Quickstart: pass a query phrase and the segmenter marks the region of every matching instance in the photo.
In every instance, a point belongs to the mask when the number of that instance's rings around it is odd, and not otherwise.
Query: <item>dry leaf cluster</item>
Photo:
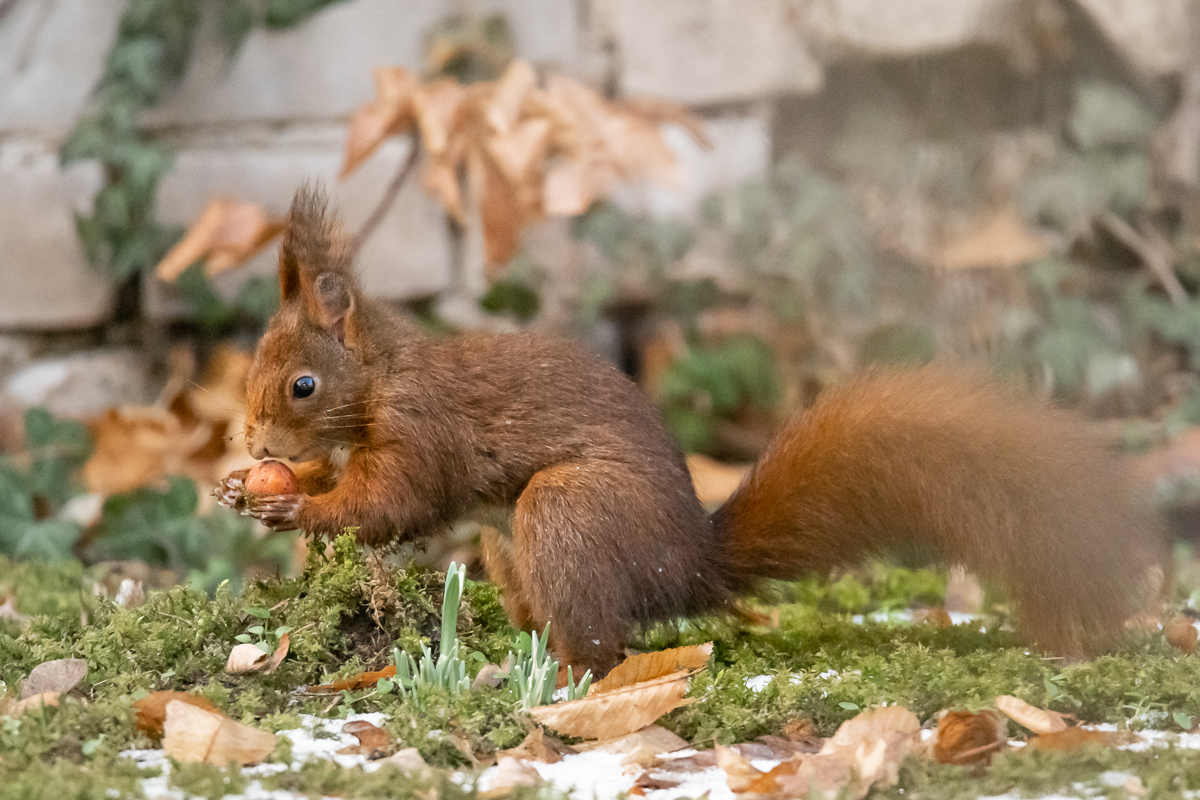
[[[676,160],[661,131],[662,124],[681,125],[701,146],[710,146],[701,122],[683,107],[661,100],[610,101],[571,78],[552,73],[542,84],[530,64],[514,59],[499,80],[464,85],[450,78],[424,82],[404,67],[378,67],[373,71],[377,98],[355,111],[348,127],[342,178],[357,170],[389,137],[411,133],[415,148],[393,187],[397,189],[420,152],[424,152],[421,185],[440,202],[449,216],[463,225],[477,217],[481,226],[486,262],[491,268],[505,265],[517,252],[523,230],[549,215],[577,216],[621,182],[648,181],[671,185],[679,181]],[[155,268],[157,277],[173,282],[190,264],[206,256],[208,275],[245,263],[282,230],[283,220],[269,216],[260,206],[223,197],[212,200],[182,239]]]
[[[167,756],[182,762],[202,762],[224,766],[231,761],[242,765],[260,762],[274,750],[277,738],[274,734],[245,725],[216,712],[206,710],[188,702],[174,699],[167,703],[163,731],[163,749]]]
[[[606,678],[594,685],[585,698],[531,709],[530,714],[537,721],[561,733],[586,739],[614,739],[645,728],[665,714],[692,701],[684,698],[690,676],[707,664],[712,652],[712,642],[707,644],[632,656],[613,669]]]
[[[228,674],[234,675],[249,672],[262,672],[266,674],[271,674],[276,670],[286,656],[290,645],[290,633],[283,633],[273,654],[262,651],[256,644],[246,643],[237,645],[232,649],[228,658],[225,670]]]
[[[359,167],[385,139],[415,127],[426,155],[422,183],[453,218],[464,224],[473,208],[480,214],[488,265],[504,265],[517,252],[521,230],[549,215],[571,216],[583,213],[595,199],[608,193],[618,182],[647,180],[671,185],[679,180],[674,155],[664,141],[659,125],[669,122],[683,125],[702,145],[708,142],[698,121],[683,108],[663,101],[624,103],[609,101],[571,78],[551,74],[542,87],[531,65],[514,59],[499,80],[463,86],[450,78],[424,84],[403,67],[383,67],[375,69],[376,99],[355,112],[348,130],[343,177]]]
[[[187,349],[176,350],[170,359],[168,380],[158,400],[150,406],[129,406],[109,410],[90,424],[95,449],[82,470],[89,491],[105,496],[159,483],[168,475],[184,475],[202,486],[212,485],[234,469],[247,465],[249,459],[237,435],[241,430],[244,411],[244,387],[251,360],[250,354],[223,345],[214,352],[203,375],[195,381],[195,359]]]

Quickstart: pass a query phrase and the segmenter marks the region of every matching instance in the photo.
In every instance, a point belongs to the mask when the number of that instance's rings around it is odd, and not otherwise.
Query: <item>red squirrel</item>
[[[1153,593],[1152,576],[1165,562],[1165,541],[1154,513],[1139,501],[1119,462],[1065,412],[1022,397],[976,374],[940,366],[870,371],[827,391],[785,425],[729,502],[708,515],[697,498],[684,458],[639,387],[611,365],[572,344],[528,334],[432,337],[360,291],[344,244],[319,192],[301,188],[290,211],[278,261],[282,301],[258,346],[247,386],[246,440],[250,454],[298,463],[299,494],[246,496],[243,471],[231,474],[215,491],[222,504],[240,508],[272,528],[333,536],[353,526],[362,545],[421,540],[481,503],[511,505],[511,534],[484,541],[486,569],[503,588],[505,607],[518,627],[540,629],[550,621],[551,645],[562,660],[602,675],[618,663],[637,623],[727,611],[765,579],[786,579],[850,564],[892,545],[914,545],[935,551],[944,562],[964,564],[1007,589],[1021,633],[1038,646],[1078,657],[1114,646],[1128,617]]]

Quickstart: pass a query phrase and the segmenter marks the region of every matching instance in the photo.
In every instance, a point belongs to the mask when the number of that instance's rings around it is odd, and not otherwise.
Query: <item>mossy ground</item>
[[[348,537],[336,542],[332,558],[314,554],[301,577],[254,582],[237,598],[223,586],[212,597],[188,587],[148,593],[145,604],[128,610],[85,592],[85,572],[76,564],[0,563],[3,582],[33,619],[24,624],[0,619],[0,676],[11,693],[34,666],[50,659],[74,657],[88,661],[86,686],[57,707],[0,720],[0,797],[102,797],[110,789],[137,797],[139,770],[118,752],[154,744],[134,727],[133,701],[154,690],[197,691],[234,718],[274,731],[299,727],[302,713],[338,717],[356,711],[383,711],[395,740],[418,748],[429,763],[442,767],[465,766],[464,743],[478,754],[515,746],[528,730],[508,690],[473,692],[465,696],[427,695],[421,703],[369,690],[344,694],[337,703],[301,695],[295,689],[386,665],[395,644],[414,653],[422,640],[436,647],[443,575],[414,569],[388,569],[364,559]],[[701,747],[780,733],[790,720],[808,718],[824,736],[862,709],[883,703],[906,705],[928,724],[942,709],[988,707],[998,694],[1009,694],[1090,722],[1171,729],[1200,720],[1200,659],[1175,652],[1158,636],[1132,637],[1123,650],[1092,662],[1072,666],[1025,648],[991,619],[981,627],[853,623],[851,614],[936,600],[945,588],[939,573],[875,565],[833,582],[812,580],[778,587],[780,624],[773,630],[753,629],[714,619],[691,620],[644,631],[641,644],[648,649],[714,640],[711,667],[694,679],[690,695],[701,700],[667,715],[662,724]],[[960,797],[1016,790],[1035,793],[1088,785],[1105,794],[1119,791],[1100,780],[1105,772],[1131,771],[1162,797],[1199,787],[1200,751],[1159,748],[1151,752],[1098,751],[1061,755],[1022,753],[1002,756],[984,776],[913,759],[902,771],[899,786],[880,794]],[[408,796],[434,788],[391,769],[371,776],[330,763],[314,763],[263,780],[264,787],[347,797]],[[499,663],[514,637],[490,583],[468,583],[459,628],[464,651]],[[289,656],[274,675],[227,676],[222,669],[235,637],[261,621],[246,609],[269,609],[265,628],[292,627]],[[217,797],[240,790],[243,776],[213,767],[175,769],[168,780],[197,796]],[[473,794],[469,786],[446,783],[437,790],[443,799]],[[775,677],[757,692],[746,680],[763,674]],[[286,739],[272,759],[288,763]]]

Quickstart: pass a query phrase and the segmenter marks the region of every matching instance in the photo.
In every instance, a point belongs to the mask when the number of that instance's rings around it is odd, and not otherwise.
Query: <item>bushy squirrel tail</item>
[[[912,370],[874,370],[829,390],[786,425],[734,495],[713,516],[723,540],[729,589],[742,594],[764,578],[787,579],[856,562],[867,555],[898,546],[930,549],[945,563],[960,563],[1006,590],[1022,634],[1042,648],[1070,656],[1093,655],[1116,646],[1128,618],[1157,595],[1168,559],[1162,524],[1146,499],[1139,498],[1118,457],[1099,443],[1068,413],[1025,398],[978,374],[932,365]]]

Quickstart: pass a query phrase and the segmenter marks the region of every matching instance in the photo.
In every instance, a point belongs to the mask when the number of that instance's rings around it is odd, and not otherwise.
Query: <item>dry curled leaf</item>
[[[279,644],[273,654],[264,653],[257,645],[248,643],[239,644],[232,649],[228,658],[225,670],[228,674],[239,674],[254,671],[270,674],[276,670],[288,652],[290,644],[289,633],[284,633],[280,638]]]
[[[512,789],[518,786],[530,786],[537,785],[541,780],[539,773],[529,764],[511,756],[503,756],[498,760],[496,772],[488,790],[481,793],[483,797],[490,798],[510,795]]]
[[[305,690],[307,694],[335,694],[345,691],[354,691],[375,686],[380,679],[395,677],[396,669],[393,664],[378,671],[369,671],[363,672],[349,678],[325,684],[308,686]]]
[[[1129,731],[1101,731],[1075,727],[1064,730],[1035,736],[1028,741],[1027,749],[1038,751],[1072,752],[1090,746],[1109,747],[1123,745],[1138,741],[1139,737]]]
[[[1011,719],[1034,733],[1041,734],[1052,733],[1064,730],[1068,727],[1063,715],[1059,713],[1035,707],[1024,701],[1012,696],[1004,695],[996,697],[995,705],[1003,713]]]
[[[162,736],[166,715],[166,706],[173,701],[179,701],[207,711],[221,713],[214,705],[203,697],[176,691],[158,691],[134,702],[136,725],[137,729],[156,739]]]
[[[946,712],[939,721],[933,755],[939,763],[961,764],[990,763],[993,755],[1003,749],[1007,743],[1006,723],[999,713],[988,709],[977,713],[953,711]]]
[[[163,740],[163,749],[166,755],[182,762],[204,762],[224,766],[231,761],[243,765],[259,762],[274,751],[277,735],[239,723],[221,714],[207,711],[180,700],[172,700],[167,704]]]
[[[61,693],[57,691],[47,691],[29,696],[14,704],[8,709],[7,713],[9,716],[16,717],[30,710],[46,706],[58,706]]]
[[[199,217],[189,228],[183,237],[156,266],[155,273],[160,280],[172,282],[199,258],[207,257],[206,272],[210,276],[247,262],[268,242],[283,230],[283,220],[270,218],[258,204],[241,202],[225,197],[213,199]]]
[[[1166,640],[1175,648],[1186,654],[1191,655],[1196,651],[1198,639],[1200,636],[1191,618],[1183,614],[1177,614],[1165,625],[1163,630]]]
[[[65,693],[76,687],[87,674],[87,664],[86,660],[69,658],[49,661],[40,664],[32,670],[28,678],[22,681],[20,695],[23,699],[48,692]]]
[[[391,746],[391,736],[387,731],[365,720],[356,720],[346,723],[341,730],[354,736],[358,739],[358,744],[341,748],[337,752],[343,755],[364,755],[372,759],[384,758]]]
[[[387,138],[402,132],[410,126],[414,118],[414,98],[420,85],[418,79],[408,70],[402,67],[384,66],[373,69],[373,76],[376,87],[376,98],[355,111],[348,126],[344,159],[340,177],[345,178],[367,160]]]
[[[593,684],[589,691],[589,696],[599,694],[650,680],[682,671],[695,671],[707,665],[711,657],[713,642],[699,645],[681,647],[630,656],[611,670],[605,678]]]
[[[652,723],[666,713],[687,703],[683,696],[687,690],[689,671],[680,671],[670,675],[560,704],[535,707],[529,711],[535,720],[564,734],[589,739],[608,739],[629,734]]]
[[[496,757],[509,756],[520,759],[548,763],[558,763],[563,755],[576,752],[576,750],[564,744],[556,738],[545,733],[543,729],[535,727],[517,747],[499,751]]]

